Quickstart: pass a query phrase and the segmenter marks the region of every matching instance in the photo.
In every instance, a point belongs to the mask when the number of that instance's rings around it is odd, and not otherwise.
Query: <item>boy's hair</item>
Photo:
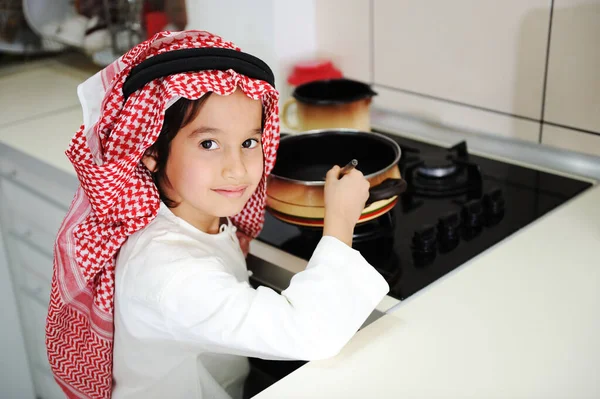
[[[146,152],[156,158],[156,165],[155,172],[152,173],[152,177],[159,193],[161,200],[170,208],[174,208],[180,204],[168,198],[162,189],[163,184],[170,184],[166,172],[166,166],[170,150],[170,144],[180,129],[184,127],[194,119],[198,114],[204,101],[212,94],[209,92],[197,100],[190,100],[186,98],[182,98],[178,100],[165,111],[164,121],[159,136],[156,141]]]

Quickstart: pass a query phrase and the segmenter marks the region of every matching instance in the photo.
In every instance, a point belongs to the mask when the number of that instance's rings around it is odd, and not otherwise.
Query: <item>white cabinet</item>
[[[18,306],[22,335],[25,345],[28,366],[35,391],[35,397],[45,399],[65,398],[62,391],[55,382],[48,363],[45,344],[45,324],[49,300],[51,280],[53,269],[53,247],[56,234],[68,209],[77,185],[75,177],[43,164],[22,154],[0,145],[0,227],[11,277],[11,285],[14,299]],[[0,392],[0,396],[4,397],[4,392]]]
[[[417,0],[374,0],[374,47],[375,83],[394,88],[510,114],[539,119],[541,115],[543,85],[550,10],[550,0],[509,0],[501,2],[490,0],[421,1]]]
[[[11,282],[12,278],[12,272],[9,265],[4,243],[0,235],[0,307],[3,319],[0,331],[0,368],[2,372],[0,376],[0,398],[18,398],[31,399],[35,398],[32,382],[31,371],[25,347],[25,341],[23,335],[23,330],[13,286]],[[0,219],[0,228],[4,226]]]

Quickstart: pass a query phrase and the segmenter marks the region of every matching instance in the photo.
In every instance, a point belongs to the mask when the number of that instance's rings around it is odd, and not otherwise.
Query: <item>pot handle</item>
[[[370,195],[366,202],[366,206],[378,201],[390,198],[401,194],[406,191],[407,186],[407,182],[405,180],[401,179],[388,178],[381,183],[373,187],[369,191]]]
[[[281,116],[281,120],[284,126],[285,126],[290,129],[295,130],[300,130],[300,129],[299,125],[294,125],[289,122],[288,115],[289,109],[292,104],[297,104],[296,100],[293,98],[289,98],[284,104],[282,108]]]

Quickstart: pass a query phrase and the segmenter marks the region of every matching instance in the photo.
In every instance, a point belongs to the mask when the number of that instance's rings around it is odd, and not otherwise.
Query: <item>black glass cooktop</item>
[[[356,226],[353,245],[386,279],[390,286],[390,296],[403,300],[555,208],[590,187],[590,183],[552,174],[469,154],[468,143],[462,142],[446,148],[380,132],[391,138],[401,145],[402,155],[399,165],[403,178],[408,182],[408,188],[391,211],[373,220]],[[282,222],[267,211],[265,224],[258,240],[305,259],[309,260],[323,232],[319,230],[300,227]]]

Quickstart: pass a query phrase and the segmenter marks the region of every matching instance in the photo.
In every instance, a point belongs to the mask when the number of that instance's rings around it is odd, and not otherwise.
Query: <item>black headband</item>
[[[134,92],[153,80],[162,77],[178,73],[208,70],[225,70],[232,69],[239,73],[251,78],[265,81],[275,88],[274,75],[268,65],[258,58],[249,54],[230,49],[220,48],[192,48],[172,51],[154,56],[133,67],[125,81],[122,89],[125,100]]]

